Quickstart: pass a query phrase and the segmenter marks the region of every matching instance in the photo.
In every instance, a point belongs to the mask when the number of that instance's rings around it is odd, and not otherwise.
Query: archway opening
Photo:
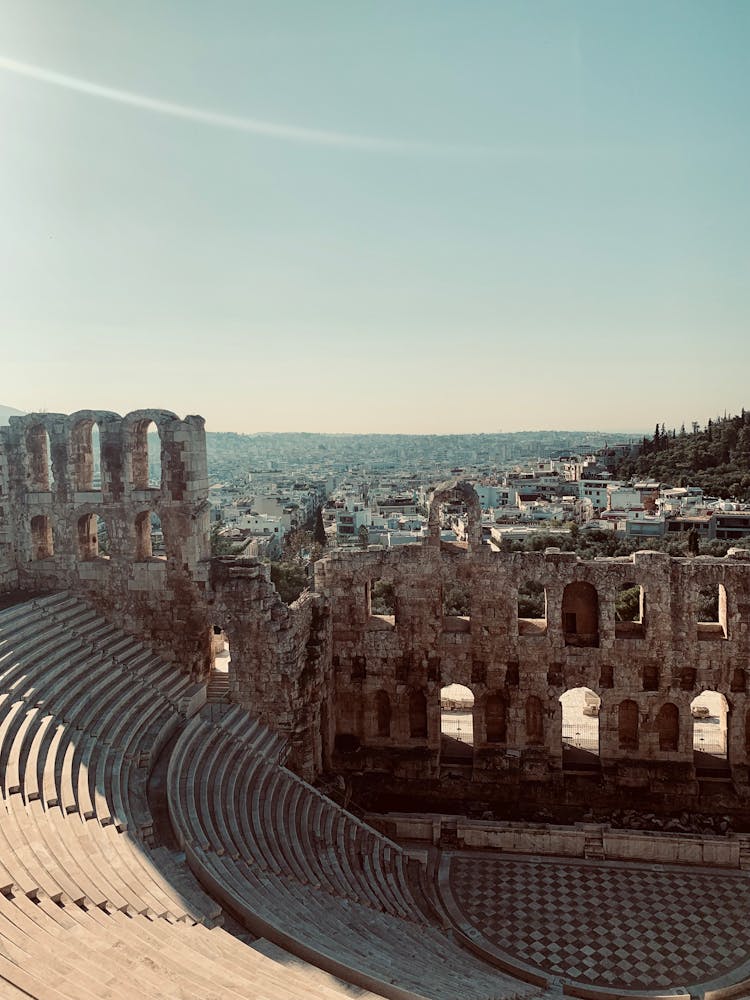
[[[629,750],[637,750],[639,745],[639,710],[636,702],[629,699],[620,703],[618,710],[618,744],[620,749]]]
[[[672,703],[665,703],[660,708],[656,718],[656,725],[659,742],[659,750],[673,752],[678,750],[679,742],[679,709]]]
[[[221,625],[215,624],[210,627],[210,647],[211,669],[206,693],[207,701],[211,703],[229,703],[229,676],[231,659],[229,638]]]
[[[132,473],[133,489],[138,490],[160,489],[162,480],[161,455],[161,441],[157,426],[154,421],[144,420],[139,421],[133,429],[132,448]]]
[[[85,561],[101,558],[109,558],[110,542],[106,523],[99,515],[92,513],[83,515],[78,519],[77,526],[78,556],[80,560]]]
[[[559,698],[562,708],[562,762],[564,768],[572,770],[598,770],[600,766],[600,748],[599,715],[601,700],[597,693],[585,686],[565,691]]]
[[[729,708],[725,696],[717,691],[702,691],[690,704],[693,732],[693,747],[694,763],[698,774],[719,774],[729,771],[728,752],[728,720]]]
[[[440,694],[441,742],[441,760],[461,762],[470,761],[473,755],[474,737],[473,721],[474,695],[470,688],[456,683],[442,687]]]
[[[101,463],[99,425],[91,420],[85,419],[77,422],[72,430],[70,438],[73,479],[74,490],[78,492],[87,492],[101,489]]]

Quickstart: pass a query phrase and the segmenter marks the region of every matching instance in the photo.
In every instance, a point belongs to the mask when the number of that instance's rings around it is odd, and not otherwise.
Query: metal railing
[[[598,754],[599,750],[599,722],[591,723],[562,723],[562,739],[563,743],[575,748]]]
[[[453,713],[441,712],[441,735],[446,736],[452,739],[465,743],[469,745],[473,745],[473,720],[470,714],[462,713]]]

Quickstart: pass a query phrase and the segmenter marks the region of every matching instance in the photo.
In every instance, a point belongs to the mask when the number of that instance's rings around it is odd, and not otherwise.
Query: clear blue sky
[[[151,405],[204,414],[211,429],[441,432],[583,427],[635,430],[698,420],[750,403],[750,2],[477,0],[272,0],[0,0],[0,403],[27,410],[128,409]]]

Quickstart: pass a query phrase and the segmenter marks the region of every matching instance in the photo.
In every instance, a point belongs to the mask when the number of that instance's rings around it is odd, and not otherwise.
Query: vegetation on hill
[[[653,437],[644,437],[636,457],[622,462],[616,471],[618,478],[650,479],[677,486],[700,486],[707,495],[750,501],[750,412],[743,409],[739,415],[722,417],[710,420],[702,430],[697,423],[693,423],[689,431],[683,425],[679,430],[657,425]]]

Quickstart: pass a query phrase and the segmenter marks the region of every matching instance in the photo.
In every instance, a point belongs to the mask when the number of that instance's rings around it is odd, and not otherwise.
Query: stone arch
[[[381,689],[375,692],[374,701],[375,730],[378,737],[390,737],[391,733],[391,705],[390,698],[387,692]]]
[[[70,415],[66,422],[68,432],[69,452],[69,477],[74,491],[87,492],[95,490],[97,466],[99,471],[99,484],[96,489],[102,491],[105,474],[103,455],[103,439],[102,428],[120,419],[117,414],[110,411],[81,410]]]
[[[484,704],[485,738],[487,743],[502,744],[507,743],[507,701],[502,692],[494,691],[485,695]]]
[[[164,489],[165,483],[166,460],[163,433],[166,426],[178,420],[178,416],[170,411],[149,409],[134,411],[127,414],[122,420],[124,446],[130,457],[130,487],[138,491]],[[152,480],[149,474],[149,462],[148,433],[153,423],[159,436],[159,475]]]
[[[601,697],[589,687],[577,687],[565,691],[559,698],[562,708],[562,719],[561,730],[563,767],[574,770],[588,770],[597,769],[600,765],[600,731],[599,714],[601,706]]]
[[[469,551],[477,551],[481,544],[481,507],[477,493],[469,482],[454,480],[445,482],[436,487],[431,499],[428,522],[428,536],[430,545],[439,546],[441,539],[441,505],[446,502],[461,502],[466,506],[468,526],[467,530]]]
[[[78,557],[82,562],[104,557],[108,559],[108,555],[104,550],[100,540],[107,535],[107,524],[97,513],[88,512],[80,515],[77,520],[77,535]]]
[[[728,741],[730,705],[725,695],[715,690],[705,689],[692,700],[690,705],[692,726],[692,746],[694,754],[694,762],[697,769],[704,772],[719,772],[727,769],[729,760],[728,753],[729,745]]]
[[[51,519],[45,515],[37,515],[31,518],[31,537],[32,561],[36,561],[50,558],[54,553],[53,533]]]
[[[526,741],[528,745],[540,745],[544,744],[544,712],[541,700],[537,695],[529,695],[526,700],[525,709],[525,721]]]
[[[679,710],[673,703],[668,702],[661,705],[656,718],[656,724],[659,740],[659,750],[664,751],[677,751],[679,744]]]
[[[422,689],[412,689],[409,693],[408,703],[409,719],[409,733],[411,738],[426,738],[428,734],[427,705],[426,697]]]
[[[620,749],[638,750],[639,742],[639,709],[637,703],[629,698],[618,704],[618,740]]]
[[[595,647],[599,645],[599,604],[597,591],[593,585],[584,581],[575,581],[566,586],[563,593],[561,608],[562,626],[566,645]]]

